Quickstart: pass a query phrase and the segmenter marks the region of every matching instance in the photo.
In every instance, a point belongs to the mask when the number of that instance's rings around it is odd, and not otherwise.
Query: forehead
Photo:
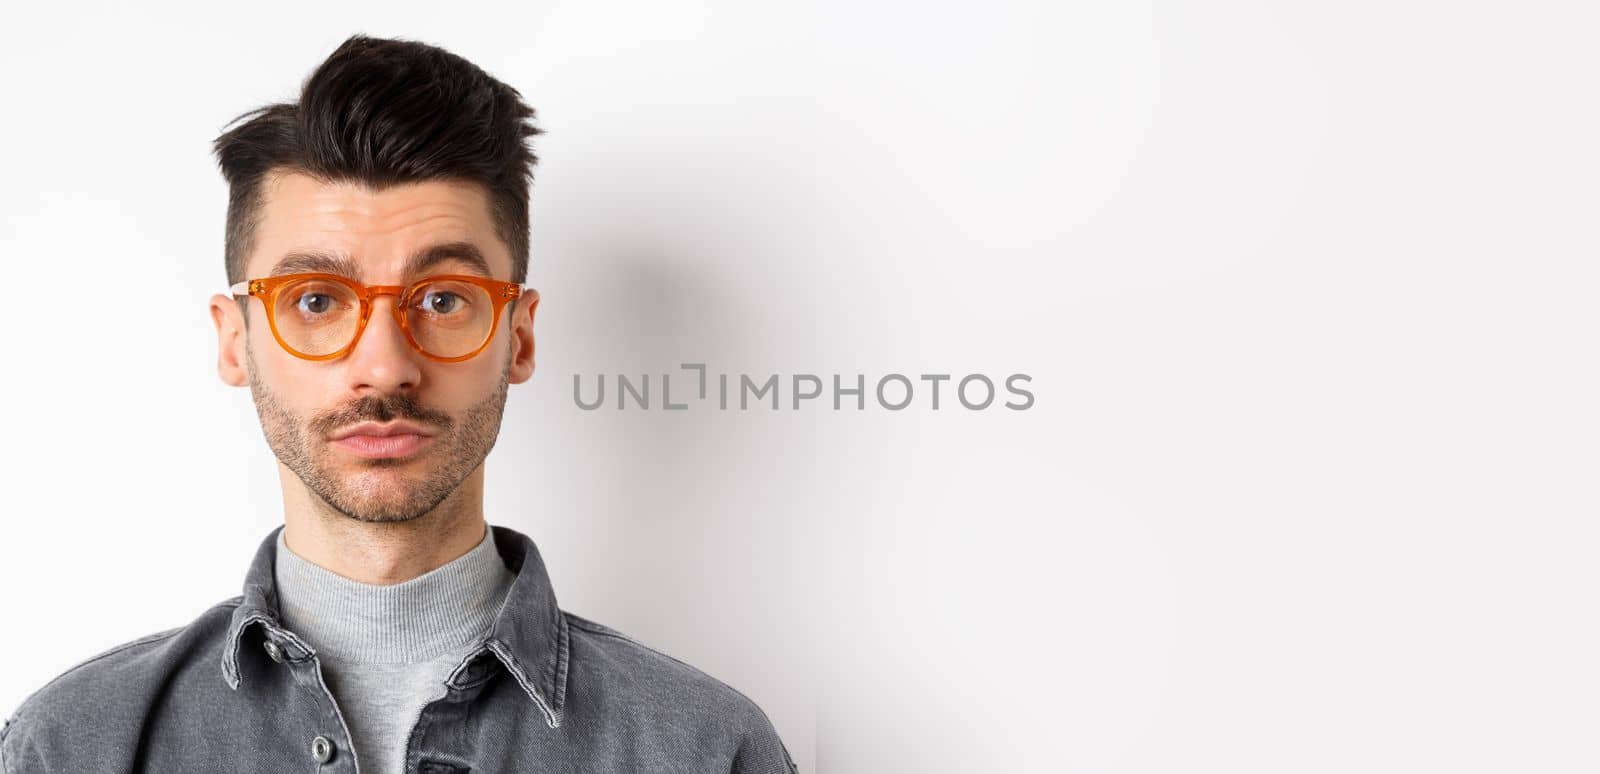
[[[399,184],[376,190],[356,181],[327,182],[299,172],[277,172],[264,178],[253,250],[247,263],[247,277],[267,276],[287,261],[305,264],[307,254],[350,268],[359,280],[372,284],[397,282],[415,258],[432,249],[448,246],[475,248],[495,278],[510,278],[511,264],[509,253],[495,231],[487,194],[481,186],[466,182],[438,180]],[[435,266],[439,271],[471,268],[467,264]],[[302,266],[302,270],[322,270],[315,266]],[[454,251],[469,254],[472,249]]]

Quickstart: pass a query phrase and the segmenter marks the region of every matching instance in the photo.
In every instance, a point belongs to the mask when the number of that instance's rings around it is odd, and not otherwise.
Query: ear
[[[534,370],[535,341],[533,331],[534,314],[540,299],[536,291],[530,291],[519,299],[512,314],[510,324],[513,352],[507,379],[509,383],[518,384],[530,379]]]
[[[243,314],[234,298],[223,294],[214,294],[210,300],[210,313],[218,334],[218,373],[223,382],[232,386],[248,386],[249,377],[246,353],[246,330]]]

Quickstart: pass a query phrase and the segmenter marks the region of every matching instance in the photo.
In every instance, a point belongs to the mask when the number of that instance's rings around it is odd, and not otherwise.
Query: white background
[[[238,112],[283,98],[350,32],[410,37],[449,47],[520,89],[541,114],[529,284],[540,289],[538,372],[512,395],[488,473],[487,517],[536,538],[563,604],[696,665],[758,701],[805,772],[1574,772],[1600,769],[1596,320],[1600,17],[1592,4],[1543,2],[849,3],[786,5],[731,1],[706,3],[264,4],[8,8],[0,19],[0,228],[4,503],[0,505],[0,703],[7,713],[50,676],[116,643],[186,622],[238,589],[257,543],[282,519],[277,480],[247,392],[220,384],[206,299],[223,288],[224,189],[207,144]],[[940,408],[833,412],[827,400],[796,411],[579,411],[570,392],[574,375],[662,373],[699,361],[719,374],[1030,374],[1032,410]]]

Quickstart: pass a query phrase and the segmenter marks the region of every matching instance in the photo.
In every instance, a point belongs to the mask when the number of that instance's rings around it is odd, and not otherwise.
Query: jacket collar
[[[544,562],[532,538],[507,527],[490,525],[497,549],[508,569],[517,575],[484,643],[464,659],[447,681],[454,688],[467,689],[482,683],[488,677],[489,665],[480,657],[491,652],[543,713],[551,728],[558,727],[562,721],[569,656],[568,624],[557,604]],[[237,691],[242,681],[239,660],[241,642],[247,629],[259,625],[268,639],[279,644],[287,660],[298,661],[315,655],[312,645],[282,626],[274,572],[278,533],[284,528],[280,524],[263,539],[247,572],[240,603],[233,613],[222,652],[221,673],[228,686]]]

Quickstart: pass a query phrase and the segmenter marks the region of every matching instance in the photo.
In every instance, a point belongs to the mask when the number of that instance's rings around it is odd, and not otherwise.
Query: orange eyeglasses
[[[270,327],[276,340],[288,353],[307,360],[322,361],[340,358],[355,347],[371,316],[376,296],[395,295],[394,318],[411,346],[424,357],[441,362],[460,362],[480,354],[492,340],[505,305],[514,299],[526,296],[535,308],[540,296],[532,287],[471,275],[442,275],[423,278],[409,285],[365,285],[339,274],[301,273],[246,280],[229,287],[232,295],[260,297],[267,311]]]

